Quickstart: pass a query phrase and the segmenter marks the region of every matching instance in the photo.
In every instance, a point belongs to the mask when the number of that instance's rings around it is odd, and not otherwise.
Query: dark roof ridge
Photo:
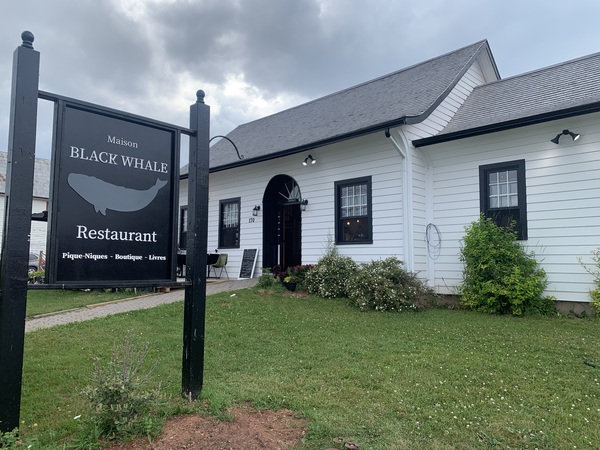
[[[386,74],[357,84],[313,99],[305,102],[259,118],[253,120],[239,125],[239,127],[242,127],[292,111],[337,95],[357,89],[378,81],[395,76],[401,73],[449,56],[462,51],[468,48],[478,46],[477,50],[473,52],[473,56],[469,59],[469,63],[464,66],[469,67],[474,58],[478,56],[481,50],[485,45],[489,49],[489,45],[487,39],[483,39],[462,47],[428,59]],[[457,75],[451,84],[452,87],[464,72]],[[427,110],[426,108],[420,115]]]
[[[568,65],[596,57],[600,56],[600,52],[590,54],[586,55],[571,59],[571,60],[564,61],[540,68],[534,69],[523,73],[512,75],[508,77],[501,79],[495,80],[478,86],[474,89],[484,88],[498,83],[507,82],[519,78],[534,75],[538,73],[540,74],[547,71],[555,69],[559,67]]]

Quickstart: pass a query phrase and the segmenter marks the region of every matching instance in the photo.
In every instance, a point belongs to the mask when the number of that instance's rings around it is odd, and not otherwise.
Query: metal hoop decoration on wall
[[[230,142],[233,146],[236,152],[239,159],[242,160],[244,159],[244,156],[240,154],[238,149],[234,142],[229,138],[225,136],[221,135],[216,135],[209,139],[209,143],[216,138],[221,138],[226,140]]]

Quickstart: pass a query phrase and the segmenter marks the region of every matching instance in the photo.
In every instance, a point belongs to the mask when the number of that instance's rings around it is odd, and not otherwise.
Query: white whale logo
[[[156,197],[159,190],[167,184],[166,180],[157,179],[155,184],[147,190],[139,190],[116,185],[107,182],[95,177],[81,174],[71,173],[67,179],[69,186],[80,196],[86,201],[94,206],[95,211],[105,215],[107,209],[120,212],[129,212],[138,211],[149,205]]]

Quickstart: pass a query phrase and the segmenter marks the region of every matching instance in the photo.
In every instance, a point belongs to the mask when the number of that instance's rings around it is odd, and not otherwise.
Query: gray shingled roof
[[[238,164],[245,164],[282,154],[292,153],[348,137],[402,123],[404,119],[411,118],[415,121],[423,120],[454,86],[480,53],[486,51],[491,54],[486,40],[474,44],[410,67],[261,119],[239,126],[226,136],[234,142],[245,159],[240,162],[230,143],[223,139],[211,147],[210,166],[212,170]],[[187,174],[187,165],[180,173]]]
[[[512,121],[518,122],[527,118],[549,115],[555,112],[584,106],[600,102],[600,52],[592,55],[476,87],[441,133],[430,139],[434,141],[437,137],[452,133],[457,133],[482,127],[487,127]]]
[[[33,197],[42,198],[49,198],[50,169],[50,160],[44,159],[36,159],[34,167],[34,176]],[[0,152],[0,193],[3,194],[6,192],[7,152]]]

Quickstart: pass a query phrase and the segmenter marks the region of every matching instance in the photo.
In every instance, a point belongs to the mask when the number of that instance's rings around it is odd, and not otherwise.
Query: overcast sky
[[[35,35],[34,48],[41,53],[40,89],[187,127],[190,104],[194,103],[196,90],[203,89],[211,109],[211,135],[226,134],[236,126],[446,53],[484,39],[488,39],[501,76],[505,78],[600,51],[600,0],[574,0],[568,3],[551,0],[191,0],[2,0],[0,7],[0,151],[7,148],[13,50],[20,45],[22,31],[29,30]],[[49,159],[51,140],[51,104],[40,100],[36,156]]]

